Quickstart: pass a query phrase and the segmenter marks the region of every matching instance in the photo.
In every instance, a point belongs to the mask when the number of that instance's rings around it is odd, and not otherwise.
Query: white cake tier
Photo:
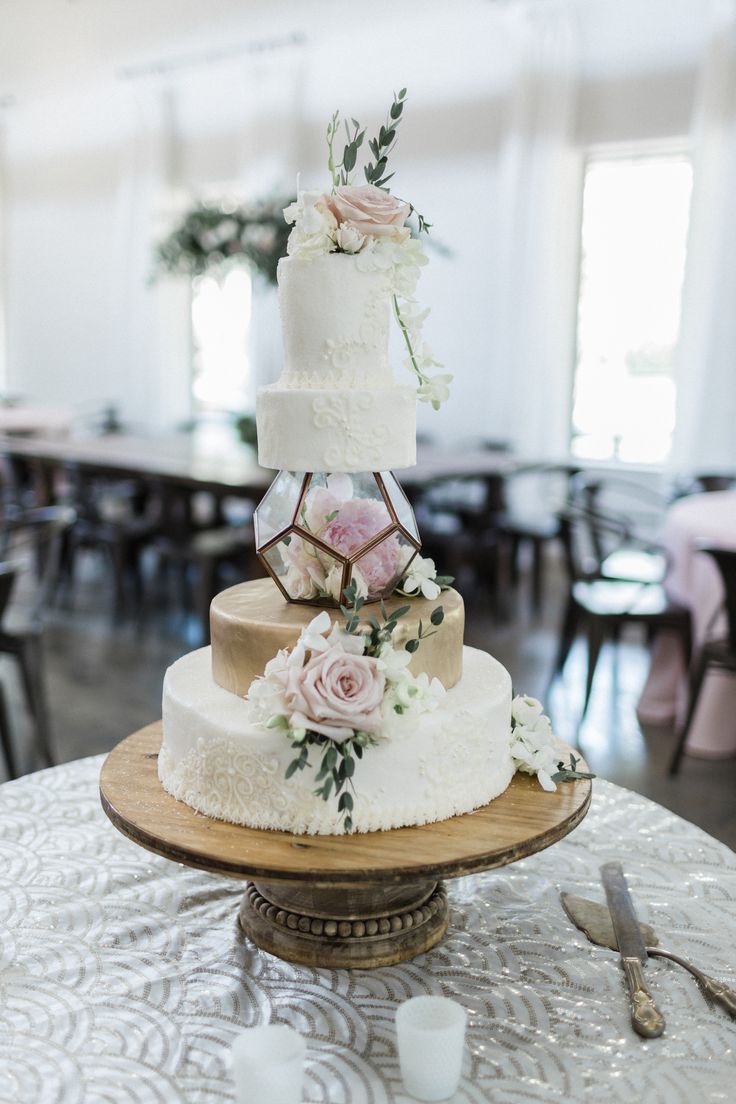
[[[416,396],[412,387],[394,386],[365,390],[333,390],[283,389],[277,385],[259,390],[257,401],[257,418],[259,463],[264,467],[301,472],[345,472],[382,471],[412,466],[416,463]]]
[[[284,366],[279,385],[288,388],[327,389],[388,387],[393,383],[388,357],[390,298],[385,273],[360,271],[355,257],[342,254],[330,254],[309,260],[291,257],[280,259],[278,266],[279,303],[284,347]]]
[[[395,384],[388,362],[390,292],[384,273],[360,271],[356,257],[336,253],[309,259],[285,257],[278,264],[279,298],[284,347],[284,368],[278,383],[260,390],[257,397],[257,422],[260,465],[281,470],[350,472],[388,470],[416,463],[416,396],[413,388]]]
[[[167,670],[163,692],[164,741],[158,761],[159,779],[170,794],[208,816],[257,828],[282,830],[300,834],[334,834],[342,831],[335,798],[325,801],[314,795],[316,753],[309,755],[312,766],[285,780],[285,771],[295,753],[282,734],[253,725],[247,701],[219,687],[212,678],[209,647],[185,655]],[[514,774],[510,753],[511,680],[507,670],[487,653],[465,647],[463,678],[447,694],[437,710],[420,716],[405,732],[367,750],[356,766],[353,823],[356,831],[365,832],[433,822],[470,811],[489,802],[505,790]]]

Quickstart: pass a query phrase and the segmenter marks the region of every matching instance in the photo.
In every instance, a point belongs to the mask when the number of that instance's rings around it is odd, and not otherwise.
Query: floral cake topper
[[[437,409],[448,397],[452,375],[444,373],[430,374],[432,369],[443,367],[421,336],[423,322],[429,313],[414,298],[421,268],[427,261],[420,239],[413,236],[407,220],[416,214],[418,233],[428,233],[431,225],[411,204],[391,195],[388,185],[394,174],[387,172],[388,156],[394,147],[405,104],[406,88],[394,96],[385,122],[376,136],[366,143],[372,157],[363,168],[366,184],[352,183],[360,151],[364,146],[366,131],[355,119],[343,121],[345,140],[341,161],[336,160],[335,145],[342,125],[339,112],[334,113],[327,128],[328,166],[332,181],[331,192],[300,191],[296,201],[284,209],[284,218],[293,226],[287,245],[288,255],[310,259],[332,253],[355,255],[357,267],[364,271],[384,273],[390,291],[393,310],[407,351],[405,364],[416,376],[418,398]]]

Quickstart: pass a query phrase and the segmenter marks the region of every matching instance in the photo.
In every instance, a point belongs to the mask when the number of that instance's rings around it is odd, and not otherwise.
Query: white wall
[[[186,416],[189,373],[185,294],[167,281],[155,288],[146,284],[151,247],[177,200],[233,181],[257,196],[275,187],[291,187],[298,169],[306,183],[324,181],[324,126],[335,105],[371,124],[379,120],[391,89],[407,84],[411,95],[395,156],[396,188],[432,218],[436,238],[452,255],[434,255],[420,285],[422,300],[433,308],[426,335],[455,378],[453,401],[438,415],[422,409],[419,426],[443,437],[513,437],[520,384],[494,358],[499,328],[510,324],[503,314],[505,276],[493,249],[503,229],[494,188],[508,104],[504,96],[516,46],[503,7],[470,0],[452,7],[408,4],[401,13],[385,5],[377,9],[378,27],[323,18],[333,5],[273,5],[259,9],[257,21],[240,16],[241,35],[249,38],[268,29],[303,28],[308,38],[304,48],[175,70],[167,79],[118,80],[111,64],[75,89],[40,90],[6,111],[4,195],[8,389],[41,401],[69,402],[81,412],[112,400],[133,424],[162,427]],[[581,27],[580,47],[583,64],[576,132],[581,145],[686,134],[691,112],[697,42],[685,33],[669,65],[661,60],[662,39],[653,20],[649,54],[620,3]],[[560,366],[560,401],[566,403],[570,364]],[[619,10],[618,37],[611,33],[612,8]],[[176,53],[176,26],[172,26],[166,51]],[[222,6],[231,27],[238,16],[229,3]]]

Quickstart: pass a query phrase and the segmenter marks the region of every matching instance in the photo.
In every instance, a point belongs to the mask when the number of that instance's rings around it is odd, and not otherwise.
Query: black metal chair
[[[724,587],[724,601],[727,617],[727,636],[722,639],[705,641],[696,653],[690,670],[688,704],[686,718],[679,734],[669,770],[670,775],[675,776],[680,768],[687,740],[707,673],[716,669],[736,673],[736,550],[707,547],[700,550],[713,558],[720,572]]]
[[[0,600],[0,654],[10,655],[17,661],[29,711],[34,724],[36,749],[47,764],[53,764],[51,729],[45,689],[42,637],[44,613],[57,582],[63,538],[75,520],[74,511],[67,507],[49,506],[13,513],[0,519]],[[0,683],[0,742],[10,777],[17,777],[17,765],[5,693]],[[13,620],[9,619],[9,608],[17,577],[30,567],[36,572],[30,603],[21,610],[13,610]]]
[[[602,647],[607,639],[617,641],[623,628],[630,624],[643,625],[650,640],[659,631],[666,629],[676,632],[681,636],[686,655],[690,654],[690,614],[688,610],[672,602],[667,595],[661,582],[645,578],[613,578],[603,574],[608,544],[604,538],[613,536],[623,541],[629,539],[628,534],[610,520],[582,509],[571,509],[560,514],[560,539],[564,549],[569,578],[569,589],[558,642],[558,647],[549,686],[562,671],[576,636],[581,629],[586,633],[588,652],[587,672],[583,704],[579,723],[583,722],[589,703],[596,668]]]

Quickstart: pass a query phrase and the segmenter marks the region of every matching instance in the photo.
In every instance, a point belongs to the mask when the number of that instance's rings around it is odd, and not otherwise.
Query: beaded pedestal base
[[[251,883],[244,896],[239,913],[241,927],[257,945],[285,960],[311,966],[328,965],[338,968],[369,968],[394,964],[422,953],[439,941],[446,931],[448,922],[447,894],[443,883],[430,881],[395,887],[376,885],[346,889],[314,889],[265,883]]]
[[[288,961],[327,968],[369,968],[397,963],[426,951],[442,938],[448,923],[447,897],[441,879],[457,877],[508,864],[551,845],[571,831],[586,816],[592,789],[587,779],[560,786],[555,793],[544,793],[535,778],[517,774],[503,795],[473,813],[422,826],[344,836],[299,836],[284,832],[253,829],[207,818],[165,792],[159,782],[156,765],[162,737],[160,721],[126,738],[109,754],[101,770],[100,787],[102,806],[113,824],[136,843],[169,859],[249,882],[239,913],[241,927],[258,946]]]

